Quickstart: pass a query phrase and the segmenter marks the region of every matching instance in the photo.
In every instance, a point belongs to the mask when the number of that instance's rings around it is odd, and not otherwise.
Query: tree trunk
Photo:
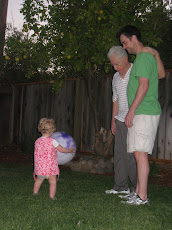
[[[3,69],[4,63],[3,52],[5,41],[5,34],[6,24],[7,12],[8,4],[8,0],[0,0],[0,78],[3,74]]]
[[[96,134],[94,146],[94,150],[96,154],[106,156],[109,154],[110,147],[114,139],[114,136],[112,135],[111,130],[106,130],[105,128],[101,127],[100,131],[97,133]]]
[[[98,108],[97,101],[98,103],[97,97],[98,93],[97,95],[98,81],[99,79],[89,67],[85,80],[86,86],[90,103],[91,107],[91,112],[92,110],[94,120],[95,128],[95,137],[94,148],[94,152],[99,155],[105,156],[109,154],[109,150],[112,143],[114,139],[114,137],[111,132],[111,130],[106,130],[101,123],[100,112]]]

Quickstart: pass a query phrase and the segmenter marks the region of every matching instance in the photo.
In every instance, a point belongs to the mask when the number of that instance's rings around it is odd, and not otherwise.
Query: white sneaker
[[[119,193],[124,194],[129,194],[130,192],[129,188],[128,190],[125,190],[119,191],[112,189],[110,190],[106,190],[105,193],[108,194],[121,194]]]
[[[142,200],[138,195],[134,198],[132,198],[126,201],[121,201],[121,203],[125,204],[138,206],[141,205],[149,205],[150,203],[149,198],[145,199],[147,200]]]
[[[130,193],[126,195],[119,195],[118,197],[122,199],[126,199],[127,200],[135,198],[137,195],[137,193],[133,191],[133,192]]]

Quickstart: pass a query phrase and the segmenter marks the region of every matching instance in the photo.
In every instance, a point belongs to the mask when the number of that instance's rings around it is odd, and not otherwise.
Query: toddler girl
[[[53,119],[42,118],[39,122],[38,127],[38,131],[41,132],[42,136],[35,141],[34,158],[34,175],[38,175],[37,176],[35,180],[33,191],[33,194],[38,194],[39,190],[44,179],[47,179],[49,183],[49,197],[54,200],[57,198],[55,198],[56,190],[56,183],[57,181],[56,176],[59,175],[59,169],[57,159],[57,150],[64,153],[74,153],[74,148],[71,147],[70,149],[64,148],[54,139],[50,137],[53,133],[55,130],[55,123]]]

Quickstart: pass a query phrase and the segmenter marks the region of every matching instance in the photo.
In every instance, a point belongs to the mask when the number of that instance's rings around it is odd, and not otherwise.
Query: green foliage
[[[123,26],[127,24],[133,24],[137,26],[141,29],[143,36],[145,45],[157,47],[160,43],[161,45],[166,23],[169,19],[162,0],[148,0],[144,1],[136,0],[125,1],[95,0],[63,0],[59,1],[51,0],[46,1],[42,0],[25,0],[21,11],[25,17],[24,31],[31,31],[31,35],[35,42],[34,53],[32,56],[32,66],[30,63],[30,70],[27,71],[26,76],[29,77],[39,68],[44,72],[49,71],[56,76],[57,80],[61,75],[63,78],[76,77],[88,77],[88,70],[100,77],[101,74],[111,73],[113,72],[107,59],[107,52],[112,45],[120,45],[116,37],[116,32]]]
[[[94,64],[102,66],[106,59],[106,54],[110,46],[113,44],[115,36],[115,31],[112,30],[113,26],[112,23],[107,23],[110,17],[103,12],[110,7],[101,1],[52,1],[48,1],[52,3],[41,10],[42,2],[39,3],[35,0],[34,6],[30,10],[30,16],[26,4],[25,13],[27,11],[26,19],[28,24],[28,28],[34,31],[34,36],[38,39],[45,41],[51,52],[51,61],[53,64],[55,72],[63,72],[65,76],[79,76],[83,75],[90,65],[94,69]],[[40,15],[42,11],[47,13],[47,18],[41,17]],[[38,26],[40,22],[40,17],[42,22],[45,19],[48,23]],[[111,15],[111,22],[115,17]],[[35,13],[37,17],[37,21],[35,21]],[[99,12],[103,9],[103,11]]]
[[[50,60],[49,56],[45,54],[44,45],[39,42],[34,41],[34,39],[29,36],[28,33],[19,31],[15,28],[12,28],[11,25],[8,25],[6,35],[6,40],[4,52],[5,52],[5,63],[4,67],[5,71],[8,76],[12,76],[14,81],[24,81],[23,76],[33,81],[37,80],[41,80],[50,78],[46,72],[44,71],[49,68],[50,64]]]
[[[63,79],[60,79],[59,77],[58,81],[56,80],[57,81],[54,80],[50,81],[50,82],[52,86],[52,90],[54,93],[58,92],[61,88],[63,84]]]
[[[166,31],[163,35],[163,43],[160,44],[157,48],[159,52],[161,55],[163,62],[164,65],[166,69],[172,69],[172,41],[171,37],[172,25],[172,19],[171,21],[167,23],[165,27]]]

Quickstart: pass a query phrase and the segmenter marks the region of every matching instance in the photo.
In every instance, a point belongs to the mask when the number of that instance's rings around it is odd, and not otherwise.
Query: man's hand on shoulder
[[[150,47],[144,47],[142,51],[145,52],[152,54],[154,57],[155,55],[155,59],[158,55],[159,57],[159,55],[158,51]]]

